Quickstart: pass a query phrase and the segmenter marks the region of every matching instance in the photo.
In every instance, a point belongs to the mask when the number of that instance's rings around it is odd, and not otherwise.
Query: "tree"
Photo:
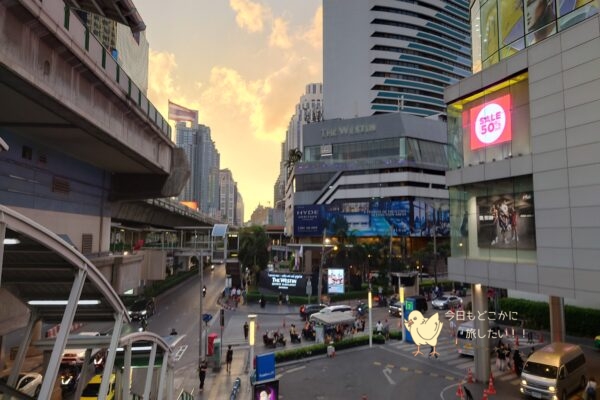
[[[238,257],[243,266],[254,266],[259,270],[265,270],[269,261],[269,254],[268,249],[269,243],[269,239],[263,227],[259,226],[252,226],[250,227],[242,228],[239,233],[240,237],[240,247]]]
[[[287,167],[288,172],[293,168],[296,163],[302,160],[303,153],[297,148],[293,148],[288,151],[288,158],[285,163],[286,169]]]

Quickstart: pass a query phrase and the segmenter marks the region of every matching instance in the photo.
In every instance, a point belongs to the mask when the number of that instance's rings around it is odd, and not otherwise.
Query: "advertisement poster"
[[[598,13],[599,4],[598,0],[588,1],[590,0],[565,0],[559,3],[559,29],[562,30],[594,15]]]
[[[484,248],[513,249],[517,248],[524,249],[536,249],[535,234],[535,224],[533,198],[533,192],[522,192],[524,193],[477,197],[478,223],[478,246]]]
[[[279,380],[272,380],[274,381],[255,383],[253,393],[254,391],[253,400],[278,400],[279,394]]]
[[[501,47],[504,47],[504,58],[519,51],[524,48],[524,23],[522,1],[510,0],[508,1],[499,1],[499,8],[500,34]]]
[[[548,37],[556,32],[556,5],[555,0],[527,0],[525,4],[525,19],[526,33],[529,35],[527,41],[529,45],[533,44]]]
[[[294,207],[294,236],[316,236],[323,233],[324,224],[323,226],[324,219],[323,214],[323,209],[321,205],[298,205]]]
[[[330,268],[328,271],[328,276],[327,280],[328,284],[328,294],[344,294],[344,269],[336,269]]]
[[[498,21],[497,0],[489,0],[482,6],[480,19],[481,25],[481,55],[483,62],[498,52],[499,48],[498,27]]]
[[[368,201],[351,201],[325,205],[295,206],[294,236],[322,236],[324,227],[328,236],[335,235],[339,229],[345,228],[348,234],[356,237],[391,236],[432,236],[434,219],[433,200],[423,199],[407,200],[397,200],[380,199]],[[439,206],[435,219],[437,226],[437,236],[448,236],[447,222],[449,218],[448,200],[438,200]]]
[[[511,99],[509,94],[502,96],[470,109],[469,113],[471,125],[470,132],[471,150],[476,150],[481,148],[511,141],[512,137],[511,104]]]

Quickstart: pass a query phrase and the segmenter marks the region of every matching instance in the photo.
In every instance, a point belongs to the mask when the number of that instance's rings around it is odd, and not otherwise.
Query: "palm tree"
[[[297,148],[293,148],[288,151],[288,158],[285,163],[286,169],[287,167],[288,173],[295,165],[295,164],[302,160],[303,153]]]

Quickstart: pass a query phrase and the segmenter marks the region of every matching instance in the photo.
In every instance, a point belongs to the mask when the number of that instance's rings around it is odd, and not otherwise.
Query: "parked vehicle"
[[[435,309],[439,309],[441,310],[446,309],[455,308],[462,304],[462,300],[460,297],[452,295],[442,295],[432,300],[432,307]]]
[[[300,306],[299,311],[300,316],[302,320],[307,320],[313,313],[318,312],[324,308],[327,307],[325,304],[308,304]]]
[[[41,387],[43,378],[42,375],[36,372],[23,372],[18,375],[17,382],[15,388],[19,391],[29,396],[36,398],[38,397]],[[8,379],[8,376],[3,376],[5,377],[0,378],[5,384]]]
[[[523,367],[521,378],[520,392],[525,395],[537,398],[567,400],[569,395],[578,389],[584,389],[586,385],[586,360],[582,349],[578,346],[573,344],[556,342],[537,350],[529,356]]]

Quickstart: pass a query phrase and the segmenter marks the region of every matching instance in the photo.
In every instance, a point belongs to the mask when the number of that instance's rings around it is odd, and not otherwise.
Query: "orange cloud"
[[[269,38],[269,44],[274,47],[277,47],[283,49],[288,49],[292,47],[292,43],[291,39],[288,34],[288,22],[280,18],[275,18],[273,21],[271,34]]]
[[[246,29],[250,32],[261,32],[264,28],[264,19],[270,14],[266,8],[262,5],[248,0],[230,0],[229,5],[236,13],[236,22],[241,29]]]

